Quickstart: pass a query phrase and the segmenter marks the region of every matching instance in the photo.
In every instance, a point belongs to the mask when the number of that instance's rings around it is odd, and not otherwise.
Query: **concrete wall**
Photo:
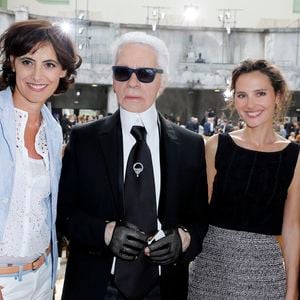
[[[29,13],[34,14],[56,16],[63,18],[74,17],[76,10],[85,10],[89,9],[89,16],[91,20],[104,21],[117,23],[146,24],[147,20],[147,6],[160,7],[165,14],[165,18],[160,20],[160,24],[167,25],[179,25],[187,27],[194,26],[206,26],[217,27],[222,25],[217,16],[225,10],[231,10],[231,23],[235,22],[236,27],[245,27],[250,28],[259,27],[282,26],[282,27],[295,25],[292,21],[297,19],[298,15],[293,13],[293,4],[294,0],[254,0],[250,1],[232,0],[191,0],[187,1],[177,0],[129,0],[125,1],[119,0],[69,0],[67,4],[51,4],[51,1],[47,1],[31,0],[7,0],[8,9],[13,10],[24,4],[28,7]],[[192,5],[198,6],[198,17],[193,21],[184,20],[184,5]],[[152,10],[149,11],[151,17]]]
[[[83,59],[83,63],[78,73],[76,81],[86,94],[87,97],[81,96],[81,108],[99,109],[108,111],[106,104],[112,81],[110,46],[117,36],[128,31],[144,31],[157,36],[165,41],[170,51],[171,56],[168,88],[158,101],[163,113],[178,115],[184,119],[192,115],[202,116],[206,108],[221,109],[225,105],[222,93],[213,90],[224,91],[230,80],[231,72],[235,65],[245,58],[266,58],[278,65],[283,71],[292,90],[300,92],[300,58],[299,49],[300,39],[298,29],[293,28],[273,29],[250,29],[234,28],[229,35],[224,28],[193,27],[188,28],[169,26],[161,26],[154,33],[149,25],[143,25],[117,24],[105,22],[83,21],[68,19],[72,26],[71,34],[77,46],[81,43],[85,44],[82,49],[78,50]],[[57,98],[53,103],[54,107],[73,107],[75,99],[72,89],[68,94]],[[3,32],[14,19],[14,13],[9,11],[0,11],[0,31]],[[200,52],[206,63],[198,63],[194,62]],[[106,88],[98,90],[91,88],[91,84],[97,84]],[[56,22],[67,21],[64,19],[52,17],[49,19]],[[29,15],[30,18],[41,18],[41,16]],[[84,29],[82,34],[77,33],[80,27]],[[294,101],[296,110],[299,105]]]
[[[162,26],[154,33],[149,26],[117,24],[102,22],[81,21],[70,19],[68,21],[73,25],[70,33],[77,45],[83,44],[82,50],[78,50],[83,59],[83,64],[78,73],[77,83],[95,83],[107,85],[111,85],[111,64],[110,47],[114,39],[121,34],[128,31],[144,31],[158,36],[165,41],[170,51],[170,65],[169,86],[184,88],[205,89],[226,88],[226,83],[235,64],[246,58],[266,58],[279,65],[286,75],[290,85],[295,90],[300,90],[300,58],[299,49],[300,39],[298,30],[289,28],[283,29],[232,29],[231,33],[227,34],[225,28],[216,28],[194,27],[189,29],[178,27]],[[12,12],[0,11],[0,32],[4,31],[10,23],[14,21],[14,16]],[[200,52],[206,63],[199,64],[193,63]],[[51,21],[60,22],[67,20],[51,17]],[[83,28],[83,34],[78,34],[79,28]],[[30,15],[29,17],[36,18],[41,16]]]
[[[14,12],[0,9],[0,30],[1,34],[13,21],[14,23],[15,17]]]
[[[219,28],[192,28],[188,30],[171,27],[161,27],[158,32],[153,32],[146,26],[115,25],[104,23],[95,23],[90,25],[89,34],[91,38],[89,40],[90,44],[83,54],[84,64],[80,70],[78,78],[79,82],[87,83],[96,81],[102,84],[111,84],[111,66],[110,47],[113,39],[124,32],[138,30],[157,35],[166,42],[171,54],[170,61],[169,87],[173,87],[203,89],[225,88],[234,66],[244,59],[249,58],[266,58],[281,67],[287,78],[292,89],[300,91],[300,68],[299,45],[297,41],[299,33],[294,29],[250,29],[236,29],[231,31],[230,35]],[[194,62],[200,52],[206,63],[198,64]]]

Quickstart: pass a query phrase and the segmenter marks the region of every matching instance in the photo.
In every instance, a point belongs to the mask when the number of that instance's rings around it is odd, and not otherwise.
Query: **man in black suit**
[[[73,128],[70,141],[65,150],[60,184],[57,227],[70,241],[68,258],[62,299],[86,299],[90,300],[111,299],[186,299],[188,282],[188,265],[200,251],[203,238],[207,229],[207,188],[204,143],[200,135],[180,127],[167,120],[156,111],[155,100],[164,91],[168,69],[169,54],[164,42],[153,36],[138,32],[131,32],[121,36],[115,44],[113,75],[113,87],[117,97],[120,109],[107,118]],[[156,212],[155,221],[160,237],[151,242],[155,233],[147,234],[136,224],[126,221],[126,216],[129,210],[124,192],[125,172],[128,158],[136,141],[130,132],[133,126],[145,127],[146,141],[151,153],[154,177]],[[115,262],[122,261],[139,264],[139,256],[147,261],[148,266],[154,270],[158,276],[154,285],[141,296],[125,295],[119,289],[116,278],[118,274]],[[140,288],[145,275],[141,275],[136,284],[136,289]],[[135,169],[138,177],[143,175],[143,169]],[[128,277],[128,285],[131,280],[132,273]],[[144,213],[142,206],[139,213]]]

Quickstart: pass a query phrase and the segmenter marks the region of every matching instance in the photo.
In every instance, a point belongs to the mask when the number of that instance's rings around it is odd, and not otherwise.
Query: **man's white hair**
[[[148,34],[144,32],[127,32],[119,37],[112,45],[112,55],[113,63],[116,64],[120,50],[125,44],[140,44],[145,45],[151,47],[155,51],[157,58],[158,67],[163,69],[165,75],[169,74],[169,52],[164,41],[154,36]]]

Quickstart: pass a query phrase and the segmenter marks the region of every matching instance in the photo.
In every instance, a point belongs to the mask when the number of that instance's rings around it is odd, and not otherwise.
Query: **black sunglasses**
[[[151,68],[139,68],[135,69],[123,66],[114,66],[112,67],[114,79],[118,81],[125,81],[129,80],[133,72],[134,73],[135,73],[139,81],[145,83],[150,83],[154,80],[156,73],[163,73],[163,69]]]

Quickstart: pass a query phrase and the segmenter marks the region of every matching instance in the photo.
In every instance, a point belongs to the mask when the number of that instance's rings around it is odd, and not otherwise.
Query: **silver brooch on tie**
[[[135,173],[138,178],[141,172],[142,172],[144,168],[142,163],[138,162],[136,162],[133,166],[133,170]]]

